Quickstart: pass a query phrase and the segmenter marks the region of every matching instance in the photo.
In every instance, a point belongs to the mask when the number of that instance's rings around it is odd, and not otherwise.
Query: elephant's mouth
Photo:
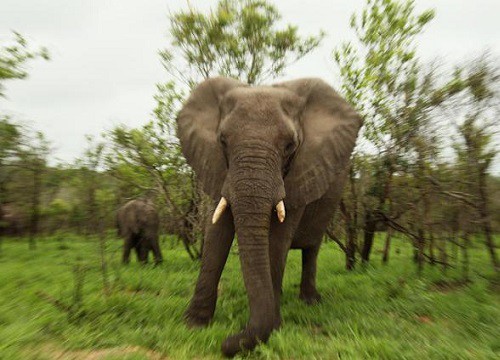
[[[229,204],[225,197],[221,197],[221,198],[213,214],[212,220],[212,224],[215,224],[219,219]],[[278,219],[282,224],[285,220],[286,214],[284,202],[283,200],[282,200],[278,202],[278,203],[275,207]]]

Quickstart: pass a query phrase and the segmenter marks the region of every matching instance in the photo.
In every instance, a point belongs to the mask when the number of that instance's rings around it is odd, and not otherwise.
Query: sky
[[[17,31],[24,35],[33,46],[46,46],[52,56],[49,62],[38,60],[29,64],[29,79],[6,82],[6,98],[0,98],[0,113],[6,113],[44,133],[51,142],[54,149],[53,157],[59,161],[71,161],[82,154],[86,144],[85,134],[99,136],[102,132],[122,123],[132,127],[139,126],[149,120],[154,106],[153,97],[157,83],[169,80],[159,60],[158,51],[168,46],[168,14],[187,7],[188,0],[150,0],[145,1],[117,0],[2,0],[0,7],[0,45],[12,38],[11,31]],[[487,50],[500,56],[500,0],[415,0],[418,11],[430,8],[436,9],[436,16],[418,42],[419,54],[424,61],[439,59],[448,64],[457,64],[478,55]],[[303,77],[320,77],[331,83],[335,80],[334,64],[331,58],[332,49],[342,41],[353,38],[348,23],[352,13],[363,8],[364,0],[277,0],[273,2],[281,13],[284,21],[298,26],[301,35],[318,34],[321,29],[328,33],[320,48],[289,68],[281,80]],[[191,6],[202,9],[213,7],[218,1],[189,0]],[[494,172],[500,174],[500,160],[497,156]]]

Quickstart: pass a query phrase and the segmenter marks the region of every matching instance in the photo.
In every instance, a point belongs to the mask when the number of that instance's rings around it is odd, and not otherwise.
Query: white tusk
[[[227,200],[223,197],[222,197],[213,214],[212,220],[212,224],[215,224],[219,219],[222,214],[226,208],[228,204]]]
[[[281,200],[276,206],[277,215],[280,222],[282,223],[284,222],[286,213],[285,212],[285,206],[283,200]]]

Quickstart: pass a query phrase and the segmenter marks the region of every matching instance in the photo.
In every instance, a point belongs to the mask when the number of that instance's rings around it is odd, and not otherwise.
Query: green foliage
[[[0,97],[4,96],[3,90],[4,90],[3,82],[7,80],[18,79],[23,79],[27,77],[28,73],[25,67],[26,63],[29,61],[40,57],[46,60],[49,60],[49,54],[47,49],[42,47],[41,49],[34,51],[29,49],[27,41],[21,34],[14,32],[14,39],[11,44],[5,45],[0,47]]]
[[[12,179],[12,172],[11,165],[15,160],[19,149],[21,138],[21,129],[19,125],[13,122],[8,117],[4,116],[0,118],[0,204],[4,203],[7,197],[6,191],[7,183]]]
[[[177,359],[203,358],[220,359],[220,344],[226,336],[244,326],[248,316],[247,302],[237,254],[231,253],[220,283],[218,303],[213,324],[204,329],[188,329],[183,322],[183,314],[193,290],[199,266],[190,261],[184,250],[166,243],[161,244],[165,259],[163,267],[141,266],[134,261],[125,268],[120,263],[121,242],[108,237],[106,252],[109,267],[110,293],[103,293],[99,256],[96,243],[68,233],[57,237],[40,239],[38,250],[27,252],[24,245],[17,240],[8,240],[4,243],[0,264],[0,358],[16,360],[67,358],[113,354],[118,359],[130,358],[143,359],[162,357]],[[301,265],[300,252],[292,250],[287,261],[282,300],[283,327],[271,335],[268,344],[259,346],[250,357],[258,359],[415,359],[419,358],[466,359],[493,359],[498,357],[500,349],[498,341],[500,308],[498,287],[487,264],[484,252],[475,248],[471,250],[471,259],[475,272],[470,283],[461,281],[458,270],[450,270],[449,277],[443,278],[436,268],[427,268],[423,279],[416,278],[411,262],[412,248],[401,239],[395,238],[389,266],[371,266],[363,270],[345,272],[342,263],[343,256],[332,243],[324,244],[318,259],[318,287],[323,296],[323,303],[311,307],[305,306],[298,298]],[[74,301],[78,300],[78,316],[67,316]],[[85,269],[84,282],[76,281],[76,268]]]
[[[482,173],[486,173],[489,169],[495,157],[498,153],[497,149],[491,147],[492,141],[492,133],[488,132],[488,128],[480,125],[477,117],[471,116],[466,119],[459,127],[459,133],[463,139],[464,145],[462,148],[458,145],[456,147],[459,163],[463,164],[467,169],[466,171],[470,176],[477,172]]]
[[[266,0],[220,0],[215,10],[205,14],[191,7],[187,10],[171,15],[170,20],[171,47],[160,52],[165,67],[172,75],[191,86],[202,78],[219,75],[235,77],[251,84],[260,83],[267,79],[276,77],[284,73],[287,66],[299,60],[318,47],[324,35],[323,31],[317,36],[300,37],[297,26],[287,25],[283,28],[278,28],[281,18],[279,11]]]
[[[420,269],[424,258],[424,248],[432,245],[434,234],[448,231],[457,232],[456,220],[446,219],[443,213],[445,207],[434,200],[443,196],[453,197],[454,201],[471,197],[466,193],[456,194],[456,189],[444,189],[434,178],[443,174],[444,148],[449,145],[450,132],[453,128],[452,122],[467,112],[472,118],[478,116],[479,106],[491,116],[494,93],[491,86],[498,77],[491,71],[491,61],[474,59],[475,66],[457,67],[453,73],[444,75],[435,64],[423,65],[418,57],[416,40],[434,16],[433,9],[417,13],[414,0],[367,0],[365,8],[357,14],[352,15],[350,25],[356,35],[355,41],[343,43],[334,50],[333,57],[339,68],[342,93],[364,117],[362,136],[365,147],[357,149],[351,173],[350,196],[357,199],[347,199],[344,203],[349,205],[352,212],[360,212],[358,219],[376,218],[376,222],[395,227],[395,223],[388,220],[397,220],[396,228],[417,241]],[[486,141],[487,135],[476,132],[470,134],[468,141],[472,143]],[[368,220],[350,225],[365,227],[365,244],[370,244]],[[484,152],[484,166],[493,158],[495,151]],[[454,214],[470,219],[464,212],[452,210]],[[471,172],[463,175],[465,179],[475,171],[469,166]],[[467,120],[459,130],[467,129]],[[455,202],[454,206],[463,207],[463,203]],[[457,181],[463,174],[455,172]],[[450,108],[456,113],[450,117]],[[433,211],[434,206],[440,210]]]
[[[189,183],[190,174],[186,166],[185,161],[181,153],[179,143],[174,130],[176,113],[181,103],[182,96],[175,88],[173,82],[158,86],[158,92],[155,98],[157,105],[153,111],[154,118],[143,126],[135,129],[130,129],[123,126],[118,126],[106,135],[111,142],[111,146],[106,155],[106,163],[113,175],[126,182],[135,186],[140,192],[156,191],[166,196],[167,205],[170,201],[182,201],[181,195],[185,195],[186,187]],[[171,192],[175,192],[179,190],[179,194],[171,196]]]
[[[67,214],[71,211],[71,207],[70,206],[67,202],[62,199],[57,198],[52,201],[46,209],[45,211],[45,215],[52,217],[59,217]]]
[[[458,105],[465,110],[464,122],[458,124],[459,140],[455,142],[454,146],[458,159],[458,165],[464,168],[464,173],[468,178],[487,173],[498,151],[493,142],[493,136],[496,132],[499,103],[498,81],[500,80],[500,72],[494,62],[485,55],[460,70],[460,75],[468,85],[468,92],[453,105]]]
[[[51,145],[42,132],[33,130],[9,119],[5,116],[0,122],[0,171],[0,201],[28,202],[33,190],[35,178],[43,173],[47,166],[48,158],[51,152]]]
[[[11,121],[8,116],[2,116],[0,119],[0,164],[4,164],[7,160],[12,159],[13,156],[20,143],[21,133],[20,125]]]
[[[334,50],[334,59],[339,67],[343,93],[364,116],[365,124],[364,136],[379,149],[385,149],[389,146],[401,146],[408,143],[408,138],[414,130],[428,103],[425,98],[434,92],[434,69],[429,69],[426,74],[419,64],[416,52],[415,38],[422,32],[427,23],[433,19],[434,13],[431,9],[416,15],[413,1],[398,2],[391,0],[369,0],[366,7],[359,15],[353,14],[351,18],[351,28],[356,32],[356,44],[346,42]]]

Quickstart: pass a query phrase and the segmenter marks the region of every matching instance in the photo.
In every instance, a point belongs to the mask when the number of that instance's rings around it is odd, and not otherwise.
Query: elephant
[[[124,264],[129,263],[129,259],[132,248],[135,248],[139,262],[147,263],[149,251],[153,252],[155,264],[160,264],[163,260],[158,241],[159,223],[159,218],[157,210],[152,202],[147,199],[136,199],[128,202],[119,209],[117,213],[117,221],[118,235],[124,238],[123,256],[122,260]]]
[[[272,332],[281,326],[280,303],[282,282],[287,255],[290,249],[300,249],[302,253],[302,273],[299,298],[309,305],[321,300],[316,287],[316,262],[323,234],[340,200],[343,186],[347,177],[350,159],[362,121],[357,112],[329,85],[321,79],[307,78],[280,83],[269,86],[251,86],[231,78],[218,77],[206,79],[195,87],[177,116],[177,132],[183,154],[195,173],[202,189],[213,199],[214,210],[212,220],[205,228],[201,267],[193,296],[185,313],[187,326],[206,326],[212,319],[216,307],[218,285],[233,239],[236,234],[240,262],[250,310],[248,323],[242,331],[225,339],[221,346],[223,354],[230,357],[242,351],[251,351],[261,342],[266,342]]]

